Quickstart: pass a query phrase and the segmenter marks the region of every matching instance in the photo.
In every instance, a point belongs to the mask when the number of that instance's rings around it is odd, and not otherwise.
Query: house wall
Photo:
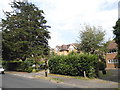
[[[60,51],[56,54],[61,55],[68,55],[68,52],[66,51]]]
[[[109,60],[117,60],[117,53],[107,53],[106,56],[106,65],[107,67],[105,68],[117,68],[118,67],[118,63],[109,63]]]
[[[68,49],[69,50],[62,50],[62,51],[57,48],[54,49],[54,53],[56,53],[58,55],[67,55],[71,52],[73,52],[71,51],[77,52],[77,51],[71,44]]]
[[[69,53],[73,51],[73,52],[77,52],[77,50],[75,49],[73,50],[69,50]]]

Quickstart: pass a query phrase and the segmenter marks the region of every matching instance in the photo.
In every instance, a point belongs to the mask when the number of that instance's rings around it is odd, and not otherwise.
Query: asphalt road
[[[75,88],[75,87],[67,85],[65,85],[57,83],[53,83],[45,80],[39,79],[33,79],[21,77],[13,75],[7,74],[3,75],[2,76],[2,88]]]
[[[109,89],[105,88],[85,88],[87,89],[83,88],[78,88],[72,85],[63,84],[59,83],[53,83],[49,81],[41,79],[32,79],[18,76],[9,74],[8,73],[4,75],[2,75],[2,90],[44,90],[45,87],[45,90],[66,90],[66,89],[69,90],[73,88],[76,90],[114,90],[114,88],[107,88]]]

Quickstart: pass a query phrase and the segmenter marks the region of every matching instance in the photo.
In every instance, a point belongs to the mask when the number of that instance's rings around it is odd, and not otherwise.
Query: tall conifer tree
[[[120,69],[120,19],[117,20],[119,21],[117,21],[115,26],[113,27],[114,29],[113,33],[115,34],[115,40],[118,45],[118,62],[119,62],[118,66]]]
[[[28,2],[15,1],[10,4],[13,10],[12,12],[5,12],[6,18],[2,20],[1,24],[3,36],[2,46],[3,52],[2,51],[3,59],[6,60],[13,60],[18,58],[23,60],[29,57],[36,57],[42,55],[47,55],[49,50],[48,39],[50,39],[50,37],[48,29],[49,28],[51,27],[46,25],[47,21],[45,19],[43,10],[38,10],[40,9],[33,4]]]

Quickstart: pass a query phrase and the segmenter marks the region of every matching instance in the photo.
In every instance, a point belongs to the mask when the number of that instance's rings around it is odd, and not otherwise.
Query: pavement
[[[45,80],[43,79],[50,81],[50,82],[59,83],[63,84],[70,85],[80,88],[112,88],[110,89],[115,88],[120,88],[119,85],[120,83],[113,81],[109,80],[105,80],[105,76],[103,80],[102,78],[99,79],[95,79],[81,78],[77,78],[69,76],[62,75],[50,74],[49,72],[48,77],[45,77],[45,71],[40,71],[36,73],[32,73],[22,72],[8,71],[10,72],[5,72],[13,75],[15,75],[28,78],[35,79],[41,79]],[[109,76],[109,78],[113,76],[111,75],[115,76],[113,74],[108,76],[107,75],[107,79]]]

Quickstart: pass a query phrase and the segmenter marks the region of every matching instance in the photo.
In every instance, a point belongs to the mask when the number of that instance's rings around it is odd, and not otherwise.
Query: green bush
[[[70,54],[72,55],[64,56],[54,56],[50,58],[48,63],[49,65],[49,67],[50,73],[59,74],[65,75],[78,76],[84,76],[84,70],[86,73],[87,77],[94,77],[97,75],[95,74],[97,63],[97,56],[93,55],[83,54]]]
[[[35,63],[33,58],[28,58],[24,61],[23,62],[20,66],[21,69],[24,69],[21,71],[29,72],[29,73],[33,71],[34,68],[31,66]]]
[[[98,62],[99,68],[99,70],[105,70],[106,67],[104,62],[100,61]]]
[[[39,64],[39,70],[41,70],[45,69],[45,61],[41,61],[37,64]]]
[[[16,71],[19,66],[22,62],[23,61],[19,61],[13,60],[15,61],[2,61],[2,64],[6,71],[7,70],[12,71]]]
[[[17,71],[21,72],[25,72],[26,64],[24,62],[24,61],[20,64],[19,65],[16,70]]]
[[[27,72],[31,73],[33,71],[33,67],[29,67],[26,69],[26,73]]]
[[[33,67],[32,66],[35,62],[34,63],[34,59],[30,58],[28,58],[24,61],[16,61],[18,60],[10,61],[4,61],[2,62],[3,66],[5,69],[5,70],[12,71],[17,71],[28,72],[32,72],[33,71]]]

